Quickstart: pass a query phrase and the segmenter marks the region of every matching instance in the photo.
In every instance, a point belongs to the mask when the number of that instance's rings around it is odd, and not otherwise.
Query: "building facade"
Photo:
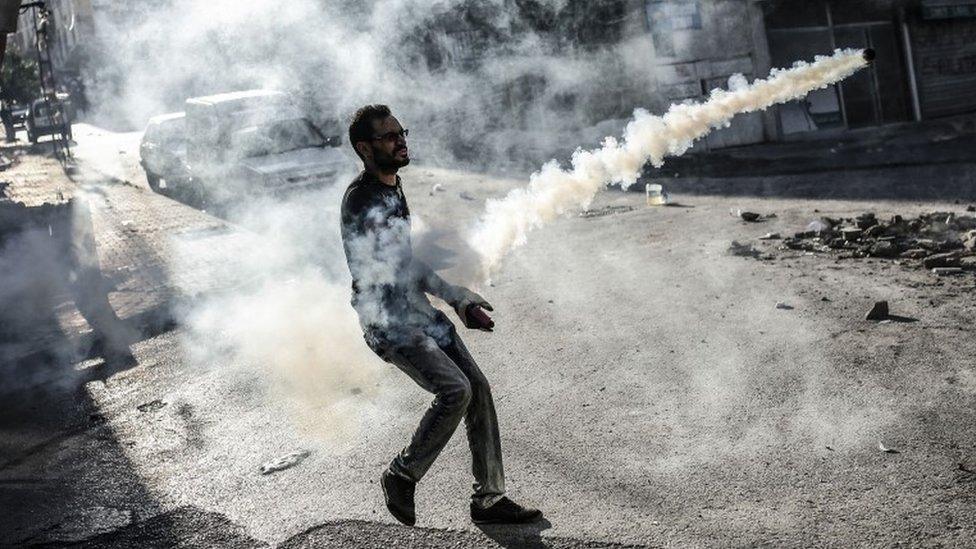
[[[813,131],[833,131],[975,113],[976,111],[976,0],[923,0],[911,2],[848,2],[820,0],[805,0],[801,2],[768,2],[765,7],[766,30],[773,66],[839,47],[874,48],[878,55],[874,65],[842,83],[814,93],[804,101],[778,108],[778,132],[781,137]]]

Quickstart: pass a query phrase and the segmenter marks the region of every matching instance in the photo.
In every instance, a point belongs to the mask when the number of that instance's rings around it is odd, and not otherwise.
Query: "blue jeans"
[[[390,470],[415,482],[419,482],[448,442],[463,416],[472,458],[472,470],[475,480],[472,501],[477,506],[488,507],[501,498],[505,491],[503,466],[497,418],[488,381],[452,326],[448,338],[439,338],[441,342],[418,330],[412,337],[391,339],[375,333],[366,333],[367,344],[382,358],[395,365],[414,380],[419,386],[435,396],[423,417],[410,442],[391,463]]]

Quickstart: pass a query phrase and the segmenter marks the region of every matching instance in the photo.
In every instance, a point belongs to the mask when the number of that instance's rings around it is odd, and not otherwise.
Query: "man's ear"
[[[368,142],[364,141],[360,141],[354,144],[356,150],[361,155],[364,160],[372,160],[373,156],[373,152]]]

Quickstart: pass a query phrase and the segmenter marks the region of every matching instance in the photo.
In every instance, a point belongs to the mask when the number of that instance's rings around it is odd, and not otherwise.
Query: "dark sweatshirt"
[[[425,291],[443,297],[449,287],[423,263],[414,260],[411,246],[410,225],[410,211],[398,176],[396,186],[385,185],[369,172],[363,171],[348,187],[343,197],[341,209],[341,230],[345,254],[352,278],[352,304],[359,316],[361,325],[367,334],[374,333],[382,337],[395,339],[400,333],[414,331],[419,328],[436,339],[451,328],[450,321],[430,304]]]

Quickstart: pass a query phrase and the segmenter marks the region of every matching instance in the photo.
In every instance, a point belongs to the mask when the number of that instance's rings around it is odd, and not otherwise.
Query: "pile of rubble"
[[[916,262],[940,275],[958,274],[968,270],[976,270],[976,217],[948,212],[935,212],[921,215],[916,218],[905,218],[897,214],[887,221],[878,219],[874,213],[867,212],[854,218],[839,219],[822,217],[811,222],[805,230],[782,240],[782,248],[786,249],[835,255],[839,259],[868,257],[897,259]],[[767,235],[768,240],[777,235]]]

